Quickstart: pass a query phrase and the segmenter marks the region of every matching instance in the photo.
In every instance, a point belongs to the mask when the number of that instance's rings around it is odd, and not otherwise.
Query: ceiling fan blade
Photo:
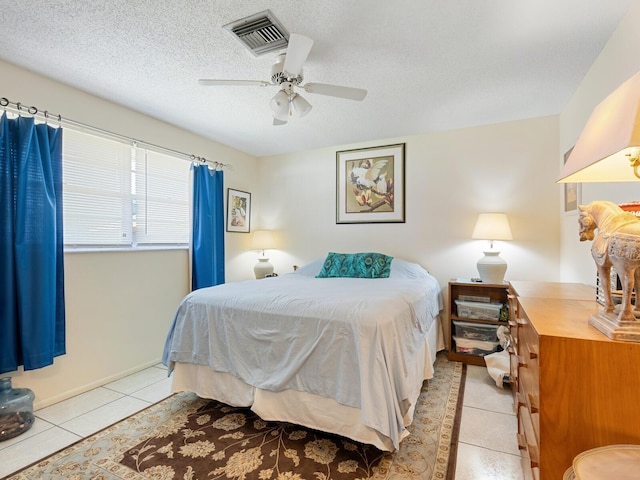
[[[210,79],[199,79],[197,84],[204,86],[259,86],[263,87],[273,85],[272,83],[266,81],[258,80],[232,80]]]
[[[273,120],[273,126],[287,125],[287,121],[284,121],[274,117]]]
[[[307,92],[317,94],[337,97],[359,101],[363,100],[367,94],[367,90],[363,89],[348,87],[325,84],[317,83],[308,83],[302,87]]]
[[[291,33],[289,39],[283,69],[285,71],[293,75],[297,75],[302,71],[302,67],[309,54],[313,44],[313,40],[308,37],[299,34]]]

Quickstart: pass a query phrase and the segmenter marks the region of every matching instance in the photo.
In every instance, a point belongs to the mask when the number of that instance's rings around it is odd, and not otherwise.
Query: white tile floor
[[[170,394],[170,380],[163,365],[159,364],[155,366],[35,412],[36,420],[31,429],[19,436],[0,443],[0,478],[53,453],[122,419],[159,401]]]
[[[512,391],[507,388],[498,388],[485,367],[481,367],[468,365],[460,427],[455,480],[523,480],[519,450],[517,444],[517,419],[514,412]]]
[[[8,475],[79,440],[168,396],[170,392],[170,383],[164,366],[158,365],[46,408],[36,411],[36,421],[30,430],[20,436],[0,443],[0,478]],[[457,456],[456,480],[522,480],[516,438],[516,423],[510,391],[497,388],[484,367],[468,366]]]

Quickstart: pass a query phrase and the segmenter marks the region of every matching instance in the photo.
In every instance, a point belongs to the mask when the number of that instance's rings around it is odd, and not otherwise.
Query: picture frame
[[[581,189],[582,185],[579,183],[564,183],[564,204],[563,202],[564,209],[564,213],[570,215],[577,214],[578,210],[578,206],[581,202]],[[564,155],[564,163],[566,163],[574,147],[571,147]]]
[[[336,152],[336,224],[371,223],[405,223],[405,143],[380,146]]]
[[[227,217],[226,228],[227,232],[250,233],[251,205],[251,193],[229,188],[227,190]]]
[[[577,213],[578,209],[578,205],[581,204],[581,184],[577,183],[564,183],[564,213]]]

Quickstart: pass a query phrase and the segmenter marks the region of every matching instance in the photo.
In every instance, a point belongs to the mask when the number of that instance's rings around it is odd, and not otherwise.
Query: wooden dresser
[[[521,451],[525,479],[558,480],[571,465],[574,457],[585,450],[611,444],[640,444],[640,343],[621,342],[613,341],[588,324],[589,316],[598,312],[599,306],[595,301],[595,288],[577,284],[514,281],[510,283],[509,296],[512,343],[511,352],[512,382],[518,419],[518,441]]]

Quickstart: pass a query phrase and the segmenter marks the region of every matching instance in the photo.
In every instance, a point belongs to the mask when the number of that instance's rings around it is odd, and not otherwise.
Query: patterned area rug
[[[211,480],[222,479],[245,480],[403,480],[452,479],[455,468],[455,457],[464,375],[463,364],[448,361],[442,351],[437,357],[435,378],[425,382],[416,409],[410,435],[402,442],[399,450],[392,453],[380,451],[374,447],[291,424],[263,421],[248,409],[231,407],[214,401],[201,399],[191,393],[176,394],[11,476],[10,480]]]

